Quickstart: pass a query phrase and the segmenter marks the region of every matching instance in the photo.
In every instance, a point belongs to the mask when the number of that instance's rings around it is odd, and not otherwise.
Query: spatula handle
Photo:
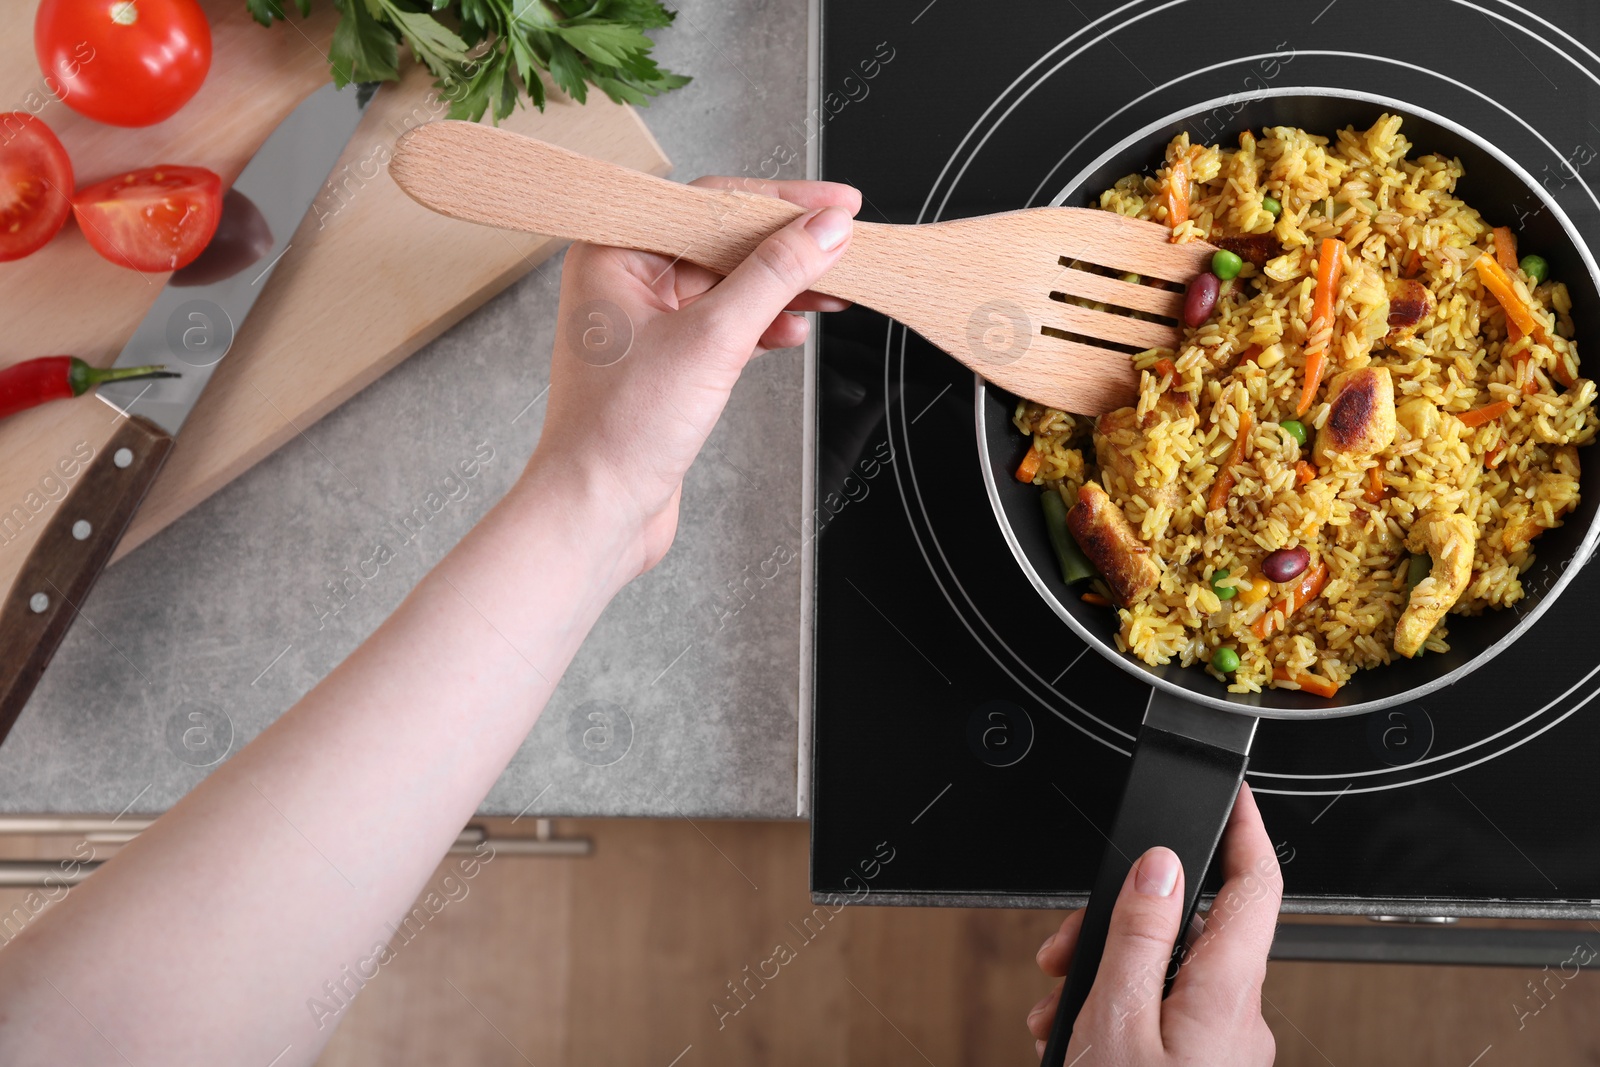
[[[768,236],[806,212],[802,207],[770,196],[735,190],[704,188],[673,182],[543,142],[474,123],[436,121],[409,131],[398,140],[390,174],[410,196],[436,212],[481,224],[652,252],[702,265],[723,275],[731,272]],[[849,262],[866,231],[895,229],[858,222],[852,249],[816,289],[866,303],[861,266]]]

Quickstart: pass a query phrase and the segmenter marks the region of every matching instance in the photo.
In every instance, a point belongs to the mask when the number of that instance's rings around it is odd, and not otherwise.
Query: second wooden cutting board
[[[384,85],[182,432],[173,454],[122,541],[118,556],[134,548],[395,365],[559,248],[561,241],[474,226],[431,213],[404,196],[384,170],[397,135],[445,113],[426,72],[413,65],[400,85]],[[62,137],[80,186],[123,169],[160,163],[208,165],[230,183],[279,120],[328,79],[326,53],[333,26],[332,5],[320,5],[311,18],[263,29],[249,19],[242,0],[206,1],[214,38],[213,69],[202,91],[171,120],[135,131],[101,126],[80,117],[49,96],[32,54],[30,33],[0,40],[0,109],[34,112]],[[71,353],[98,365],[110,364],[167,279],[117,268],[96,256],[70,222],[61,236],[32,258],[0,265],[0,366],[40,355]],[[38,533],[86,460],[112,435],[113,412],[88,395],[47,405],[0,422],[0,590],[8,589]],[[505,127],[660,175],[671,166],[635,112],[594,94],[585,106],[554,99],[544,111],[519,110]],[[33,0],[0,0],[0,25],[31,26]]]

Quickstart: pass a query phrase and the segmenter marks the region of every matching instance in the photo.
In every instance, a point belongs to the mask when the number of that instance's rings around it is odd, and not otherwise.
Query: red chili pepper
[[[166,371],[162,365],[155,365],[127,368],[95,368],[77,357],[63,355],[37,358],[0,369],[0,419],[52,400],[79,396],[101,382],[135,379],[179,377],[178,373]]]

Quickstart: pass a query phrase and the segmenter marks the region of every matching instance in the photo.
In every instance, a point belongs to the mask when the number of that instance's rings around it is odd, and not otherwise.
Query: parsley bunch
[[[583,104],[590,84],[618,103],[644,104],[651,97],[686,84],[690,78],[660,69],[650,55],[653,43],[643,31],[669,26],[676,15],[656,0],[332,0],[340,14],[329,51],[333,78],[337,84],[397,80],[399,41],[436,76],[436,87],[450,103],[449,117],[477,121],[491,110],[495,121],[508,117],[524,95],[542,110],[547,95],[540,73],[546,72],[562,91]],[[287,17],[278,0],[244,0],[251,15],[264,26]],[[293,0],[302,17],[310,13],[311,0]]]

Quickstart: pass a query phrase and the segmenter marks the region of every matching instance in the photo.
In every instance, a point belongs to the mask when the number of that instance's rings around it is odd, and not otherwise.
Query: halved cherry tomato
[[[70,212],[73,181],[71,163],[60,141],[43,121],[25,112],[0,113],[0,261],[16,260],[38,250],[60,230]]]
[[[196,0],[42,0],[37,11],[34,32],[36,56],[50,88],[71,108],[96,121],[122,126],[147,126],[171,116],[197,92],[206,77],[212,58],[212,37],[206,17]]]
[[[204,168],[183,166],[158,166],[124,173],[82,189],[73,199],[73,210],[84,235],[99,254],[116,264],[144,271],[168,271],[184,267],[200,255],[218,227],[223,189],[218,175]]]

